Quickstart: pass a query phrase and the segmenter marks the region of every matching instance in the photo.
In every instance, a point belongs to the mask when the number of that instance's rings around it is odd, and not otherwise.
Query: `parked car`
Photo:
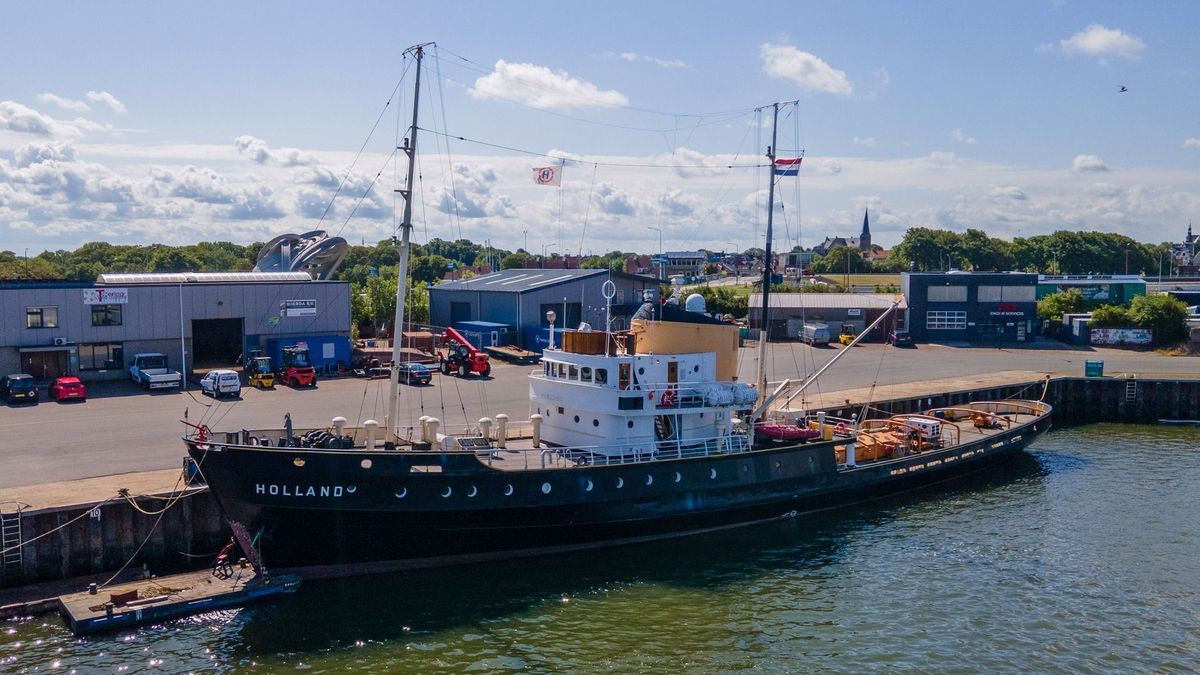
[[[8,403],[31,402],[35,403],[38,399],[38,390],[34,378],[28,374],[11,374],[0,377],[0,397],[4,398]]]
[[[240,378],[237,372],[231,370],[220,369],[209,371],[200,381],[201,392],[217,398],[224,396],[240,396],[241,385]]]
[[[889,336],[888,341],[891,344],[895,346],[914,346],[913,340],[909,332],[905,330],[898,331],[892,331]]]
[[[418,384],[422,385],[431,383],[432,373],[425,365],[418,363],[400,363],[398,367],[400,381],[409,384]]]
[[[73,399],[82,401],[86,401],[87,396],[85,385],[76,377],[72,376],[58,377],[49,387],[49,397],[60,402],[67,399]]]

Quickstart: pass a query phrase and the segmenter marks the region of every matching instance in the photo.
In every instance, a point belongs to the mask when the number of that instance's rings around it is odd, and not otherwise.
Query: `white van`
[[[202,393],[211,395],[215,398],[226,396],[240,397],[241,384],[239,374],[231,370],[212,370],[203,377],[200,382]]]

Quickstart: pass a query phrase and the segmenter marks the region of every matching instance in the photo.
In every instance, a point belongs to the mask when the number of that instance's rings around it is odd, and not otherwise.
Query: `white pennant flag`
[[[552,166],[548,167],[533,168],[533,176],[536,184],[541,185],[559,186],[561,183],[561,167],[556,167]]]

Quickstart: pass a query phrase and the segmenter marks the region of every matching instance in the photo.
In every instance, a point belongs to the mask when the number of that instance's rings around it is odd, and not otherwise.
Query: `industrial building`
[[[318,369],[350,364],[350,288],[347,282],[315,281],[305,272],[253,273],[103,274],[94,282],[7,282],[0,284],[0,373],[26,372],[43,381],[70,373],[88,381],[123,378],[134,353],[159,352],[167,356],[169,367],[189,374],[193,369],[233,366],[240,355],[256,349],[277,353],[283,346],[305,342]]]
[[[1006,272],[1000,273],[948,272],[944,273],[902,273],[901,287],[908,304],[908,330],[916,342],[949,342],[984,343],[1022,342],[1031,339],[1037,325],[1036,304],[1038,275],[1031,273]]]
[[[856,335],[860,334],[872,323],[895,305],[896,310],[863,340],[883,342],[892,330],[904,328],[905,297],[895,294],[830,293],[772,293],[770,297],[769,324],[769,340],[795,339],[804,323],[825,323],[836,339],[844,323]],[[761,329],[762,293],[751,293],[748,298],[749,324],[752,329]]]
[[[1090,310],[1102,305],[1128,306],[1135,297],[1146,295],[1147,286],[1143,277],[1136,275],[1043,275],[1038,278],[1036,298],[1039,300],[1053,293],[1077,289],[1083,297],[1085,310]]]
[[[659,282],[652,278],[622,273],[612,273],[606,269],[509,269],[494,273],[436,285],[429,289],[430,323],[437,328],[450,326],[476,334],[466,336],[479,346],[512,344],[538,352],[547,345],[548,311],[555,312],[556,328],[574,328],[585,322],[599,330],[605,326],[607,302],[603,290],[604,283],[612,281],[612,330],[628,327],[628,318],[641,304],[644,291],[651,290],[657,298]]]

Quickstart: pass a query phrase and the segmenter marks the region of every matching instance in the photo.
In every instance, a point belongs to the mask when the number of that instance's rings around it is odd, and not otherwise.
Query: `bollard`
[[[342,436],[344,432],[345,424],[346,426],[346,418],[341,416],[337,416],[332,419],[332,424],[335,430],[337,436]]]
[[[508,419],[506,414],[501,413],[495,416],[496,426],[496,433],[497,447],[503,449],[506,447]]]
[[[426,426],[428,435],[426,441],[435,446],[438,445],[438,431],[440,424],[440,419],[433,417],[429,417],[426,421]]]
[[[419,432],[418,437],[421,442],[429,442],[427,423],[430,418],[428,415],[423,415],[418,418],[418,424]]]
[[[532,431],[532,439],[533,447],[536,448],[540,447],[540,429],[543,417],[539,414],[530,415],[530,420]]]
[[[89,584],[88,589],[88,593],[92,595],[97,595],[97,584],[93,582]]]
[[[479,420],[479,425],[481,436],[485,439],[491,439],[492,418],[484,417]]]
[[[822,440],[828,440],[832,437],[826,435],[826,428],[825,423],[826,417],[826,413],[822,411],[817,413],[817,419],[818,427],[821,432],[821,436]]]
[[[365,446],[366,450],[370,451],[375,449],[376,433],[379,426],[377,421],[373,419],[367,419],[362,425],[366,432],[366,437]]]

